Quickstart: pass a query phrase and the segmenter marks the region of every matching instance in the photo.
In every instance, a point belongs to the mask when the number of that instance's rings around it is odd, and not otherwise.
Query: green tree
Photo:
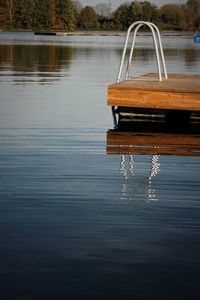
[[[15,13],[15,18],[14,16],[15,24],[16,28],[27,29],[46,29],[50,27],[50,18],[49,11],[50,1],[48,0],[16,0]]]
[[[50,1],[48,0],[35,0],[34,6],[32,8],[32,28],[35,29],[42,29],[42,30],[50,28],[51,24],[50,13],[49,15]]]
[[[82,29],[97,29],[98,27],[98,20],[97,15],[95,11],[92,7],[88,6],[87,6],[82,9],[82,10],[79,17],[78,26]]]
[[[156,6],[157,5],[152,4],[148,1],[144,1],[143,3],[142,1],[143,15],[143,20],[147,21],[154,22],[158,21],[158,10]]]
[[[134,0],[136,1],[130,2],[132,3],[127,3],[120,5],[116,11],[115,10],[114,16],[118,29],[122,29],[122,30],[126,29],[133,23],[140,20],[156,22],[158,18],[158,11],[157,7],[146,0],[145,2]]]
[[[58,0],[57,4],[58,18],[57,20],[58,22],[59,29],[71,30],[75,29],[76,25],[75,15],[76,15],[74,3],[70,0]]]
[[[130,6],[130,23],[132,23],[136,21],[143,20],[143,8],[142,3],[136,0],[137,1],[133,1]]]
[[[15,27],[21,29],[31,29],[32,27],[33,10],[32,12],[33,5],[33,2],[30,0],[17,0],[16,5],[14,21],[15,23]]]
[[[129,7],[131,6],[127,3],[120,5],[114,13],[114,17],[116,24],[117,29],[122,30],[126,30],[130,24],[130,12]]]

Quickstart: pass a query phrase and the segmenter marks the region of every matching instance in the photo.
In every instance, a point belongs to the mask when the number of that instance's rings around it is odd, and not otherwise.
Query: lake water
[[[155,155],[113,155],[106,152],[106,143],[107,131],[113,128],[112,114],[106,103],[107,84],[115,82],[123,45],[124,37],[96,36],[35,36],[31,33],[8,33],[0,32],[0,299],[135,299],[200,299],[200,156]],[[168,73],[200,74],[200,44],[193,42],[192,37],[162,37]],[[139,37],[136,53],[135,71],[138,75],[155,70],[155,56],[150,37]]]

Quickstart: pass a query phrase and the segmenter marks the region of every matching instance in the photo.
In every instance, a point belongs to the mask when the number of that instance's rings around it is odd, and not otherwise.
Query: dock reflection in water
[[[161,128],[158,123],[150,123],[149,129],[145,121],[140,123],[139,125],[124,118],[123,121],[119,120],[116,129],[111,129],[107,131],[107,154],[116,154],[120,155],[120,172],[123,178],[122,191],[122,199],[129,201],[136,201],[140,200],[148,202],[153,201],[159,201],[154,184],[155,178],[162,168],[162,164],[160,162],[160,156],[165,155],[188,156],[200,156],[200,134],[198,133],[199,125],[197,122],[195,126],[190,126],[190,130],[186,129],[186,131],[182,130],[177,132],[165,124],[165,128],[164,132],[156,132],[156,129]],[[141,168],[137,168],[137,162],[144,160],[144,155],[149,157],[149,169],[142,174],[141,173]]]
[[[141,174],[138,174],[137,171],[135,159],[133,155],[121,155],[120,168],[120,173],[122,174],[124,181],[122,185],[122,194],[121,199],[129,201],[144,200],[147,202],[159,200],[156,194],[156,189],[152,185],[153,177],[155,177],[159,171],[160,164],[159,163],[159,155],[153,155],[150,161],[149,171],[145,174],[145,178],[141,178]]]
[[[155,155],[173,155],[196,156],[200,156],[200,134],[187,134],[165,133],[157,133],[126,131],[117,130],[109,130],[107,133],[107,154],[117,154],[128,155],[132,154]]]

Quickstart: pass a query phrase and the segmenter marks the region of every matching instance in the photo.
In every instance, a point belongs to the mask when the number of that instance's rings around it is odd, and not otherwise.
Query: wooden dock
[[[133,79],[127,80],[114,84],[108,86],[108,90],[107,103],[110,106],[115,106],[132,107],[154,109],[182,110],[193,111],[200,111],[200,75],[190,75],[172,74],[168,74],[169,78],[162,81],[158,81],[158,75],[153,73],[149,73],[142,76]]]
[[[200,156],[200,134],[171,134],[165,133],[127,132],[115,130],[109,130],[107,133],[107,154],[115,154],[128,155],[132,154],[153,155],[166,155],[189,156]]]

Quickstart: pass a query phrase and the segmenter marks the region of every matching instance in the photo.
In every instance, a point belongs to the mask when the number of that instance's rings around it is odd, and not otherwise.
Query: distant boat
[[[65,32],[57,32],[49,31],[51,32],[42,31],[40,32],[34,32],[35,35],[46,35],[50,36],[48,35],[53,36],[63,36],[68,34]]]
[[[56,35],[56,32],[34,32],[35,35]]]
[[[200,42],[200,34],[198,34],[194,36],[194,42]]]

